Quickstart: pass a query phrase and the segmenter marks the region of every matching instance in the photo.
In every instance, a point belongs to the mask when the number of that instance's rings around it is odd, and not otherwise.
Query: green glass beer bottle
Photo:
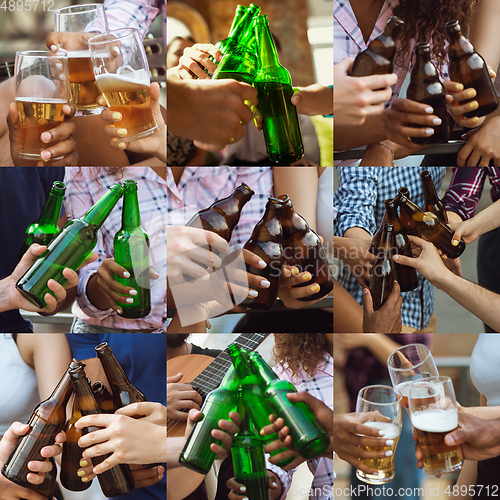
[[[224,419],[229,419],[229,412],[237,410],[237,382],[234,371],[229,371],[224,378],[219,388],[209,393],[206,397],[203,405],[201,409],[202,415],[202,419],[196,422],[187,440],[179,458],[179,463],[189,469],[201,474],[207,474],[210,470],[215,460],[216,455],[209,447],[213,443],[221,446],[222,442],[214,438],[211,434],[213,430],[219,429],[219,420]]]
[[[102,413],[114,414],[115,410],[113,397],[106,387],[102,382],[99,381],[92,384],[91,388],[95,398]]]
[[[126,180],[123,185],[125,190],[122,214],[122,225],[114,238],[114,256],[117,263],[126,269],[130,276],[129,278],[116,275],[115,279],[122,285],[133,288],[137,291],[137,295],[133,296],[126,295],[127,300],[133,299],[133,303],[117,302],[123,312],[118,314],[125,318],[139,318],[147,316],[151,311],[151,296],[149,238],[141,226],[141,220],[137,190],[137,183],[133,180]]]
[[[62,274],[64,268],[70,268],[75,271],[89,255],[97,243],[97,235],[98,231],[123,194],[124,188],[117,182],[83,217],[69,221],[64,227],[61,232],[50,244],[47,250],[30,268],[19,280],[16,285],[17,290],[27,299],[40,309],[46,306],[45,297],[46,293],[54,293],[47,287],[47,283],[51,278],[63,286],[67,281]]]
[[[107,497],[115,497],[126,493],[135,487],[135,481],[128,465],[124,464],[119,464],[100,474],[97,477],[103,493]],[[97,414],[101,413],[92,392],[90,384],[87,378],[83,367],[82,366],[70,370],[70,376],[81,412],[82,416]],[[111,452],[91,459],[92,464],[94,467],[101,463],[111,456]],[[99,429],[93,426],[82,428],[82,434],[86,435]]]
[[[269,500],[269,481],[265,461],[264,446],[261,436],[255,432],[254,426],[247,413],[245,415],[240,425],[240,429],[234,438],[231,449],[235,480],[246,487],[245,496],[250,500]],[[238,405],[239,410],[244,405]]]
[[[263,130],[269,159],[277,165],[290,165],[303,157],[304,149],[296,107],[290,102],[293,92],[291,78],[289,72],[280,64],[275,45],[270,32],[267,16],[259,15],[254,20],[254,26],[258,50],[259,68],[255,78],[254,85],[258,92],[259,108],[263,117]]]
[[[66,187],[62,182],[57,181],[53,183],[49,196],[41,213],[37,221],[29,225],[26,230],[24,240],[19,255],[19,261],[32,244],[36,243],[42,245],[48,246],[49,244],[60,232],[58,225],[58,221],[60,217],[63,198],[65,193]]]

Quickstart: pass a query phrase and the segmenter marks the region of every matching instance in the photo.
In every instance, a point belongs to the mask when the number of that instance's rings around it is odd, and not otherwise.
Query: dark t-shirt
[[[65,167],[0,167],[0,231],[2,235],[0,261],[0,280],[10,275],[18,263],[18,256],[27,226],[37,220],[44,206],[54,181],[64,181]],[[0,333],[32,333],[32,323],[23,318],[18,309],[0,313]]]
[[[221,350],[205,348],[202,348],[193,344],[192,345],[192,349],[191,354],[196,355],[204,355],[209,356],[215,358],[222,352]]]

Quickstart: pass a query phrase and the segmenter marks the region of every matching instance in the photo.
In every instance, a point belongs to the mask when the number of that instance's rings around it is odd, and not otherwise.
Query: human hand
[[[222,54],[214,45],[197,43],[190,47],[185,48],[182,56],[180,57],[178,66],[175,69],[175,75],[182,79],[210,79],[217,67],[209,57],[210,55],[219,62],[222,60]],[[203,68],[207,70],[209,74],[206,73]]]
[[[443,80],[443,85],[447,94],[446,98],[448,111],[459,125],[463,127],[472,128],[477,127],[483,123],[485,117],[477,118],[479,117],[467,118],[463,115],[479,107],[478,102],[473,99],[477,94],[476,90],[472,88],[466,89],[464,90],[463,84],[447,80]]]
[[[337,257],[342,260],[344,264],[348,266],[351,273],[362,287],[365,288],[369,282],[372,268],[377,259],[375,255],[371,254],[369,250],[371,246],[372,239],[366,232],[366,237],[362,238],[354,238],[347,236],[341,239],[342,245],[337,248]]]
[[[146,468],[142,465],[134,464],[129,464],[130,469],[134,478],[135,485],[135,489],[141,488],[145,488],[153,485],[157,483],[162,480],[166,469],[162,466]]]
[[[311,280],[313,276],[308,272],[299,272],[299,268],[292,266],[283,266],[282,273],[279,285],[279,290],[278,295],[287,308],[296,309],[318,302],[323,299],[318,299],[311,302],[304,302],[301,298],[317,293],[320,289],[320,285],[316,283],[312,283],[308,286],[293,288],[294,285],[302,284]]]
[[[188,413],[180,411],[183,409],[193,409],[200,410],[203,401],[199,393],[193,389],[191,385],[178,383],[182,378],[182,372],[172,377],[167,377],[167,420],[179,420],[188,421]]]
[[[245,496],[246,488],[243,484],[237,482],[233,476],[226,483],[227,488],[231,490],[228,496],[228,500],[244,500],[249,497]],[[283,489],[281,483],[277,477],[272,472],[268,470],[268,474],[270,494],[270,499],[273,500],[277,499],[281,497]]]
[[[488,167],[492,160],[496,166],[500,166],[500,117],[494,117],[484,124],[482,127],[474,129],[463,135],[462,138],[467,141],[465,145],[460,150],[457,157],[457,166]]]
[[[416,144],[410,140],[410,137],[422,137],[426,138],[432,136],[434,132],[433,126],[439,125],[442,121],[439,117],[433,114],[433,108],[428,105],[424,104],[408,99],[398,98],[392,102],[391,107],[384,112],[387,114],[388,134],[388,138],[413,152],[422,149],[422,145]],[[423,125],[422,129],[414,125]]]
[[[167,420],[167,408],[160,403],[154,402],[142,402],[130,404],[118,409],[115,414],[128,416],[134,418],[140,418],[150,423],[166,426]],[[167,376],[167,399],[168,397],[168,378]]]
[[[373,299],[368,288],[363,289],[363,333],[400,333],[402,328],[401,309],[403,300],[400,294],[400,288],[399,283],[395,280],[392,292],[381,308],[376,311],[373,308]]]
[[[292,104],[296,106],[298,113],[312,116],[319,115],[328,115],[333,114],[333,89],[319,84],[315,84],[302,88],[297,88],[291,98]],[[340,102],[338,107],[341,107]]]
[[[447,225],[454,231],[454,234],[452,240],[458,242],[462,239],[468,244],[476,240],[480,236],[489,230],[488,225],[483,223],[480,217],[476,216],[463,222],[459,222],[455,223],[451,222]]]
[[[96,33],[74,32],[70,32],[60,31],[58,32],[49,32],[46,36],[46,46],[52,51],[57,51],[59,47],[67,51],[88,50],[88,40],[93,37]]]
[[[66,116],[65,120],[49,130],[44,132],[40,135],[40,139],[44,144],[48,147],[40,152],[40,160],[35,166],[73,166],[78,165],[78,155],[76,147],[76,143],[72,137],[75,130],[75,123],[66,121],[74,115],[76,110],[73,104],[64,104],[62,109]],[[19,116],[17,108],[15,103],[10,103],[7,119],[9,131],[10,150],[12,159],[15,166],[25,166],[27,162],[26,160],[19,158],[21,143],[21,134]]]
[[[380,75],[375,75],[364,77],[351,77],[346,74],[355,59],[349,58],[345,58],[341,62],[334,66],[334,77],[335,81],[334,92],[334,101],[333,101],[336,123],[342,125],[362,125],[367,116],[378,115],[384,113],[384,103],[388,101],[392,95],[392,91],[389,86],[396,84],[398,79],[396,74]]]

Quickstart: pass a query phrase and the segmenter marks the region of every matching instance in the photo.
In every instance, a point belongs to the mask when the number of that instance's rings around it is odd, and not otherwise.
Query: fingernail
[[[474,102],[469,103],[469,109],[473,110],[478,108],[479,106],[478,102],[476,101],[472,101]]]
[[[311,286],[310,291],[313,293],[319,292],[320,288],[320,285],[318,284],[313,284],[315,285]]]
[[[364,288],[363,290],[363,294],[368,294],[369,293],[369,289],[368,288]]]
[[[259,264],[258,262],[260,268],[265,268],[267,265],[265,261],[261,260],[259,260]]]
[[[247,106],[251,106],[251,102],[248,100],[244,100],[244,104]]]
[[[440,125],[442,122],[443,121],[439,118],[434,118],[433,120],[433,124],[436,125]]]
[[[379,433],[380,436],[383,436],[387,433],[383,430],[380,430]]]
[[[475,89],[469,89],[467,93],[467,94],[469,97],[473,97],[477,94],[476,93]]]
[[[459,241],[454,239],[453,238],[452,243],[453,246],[457,246],[459,243]]]
[[[260,432],[260,435],[264,435],[264,431],[265,432],[263,428]]]
[[[135,290],[131,290],[130,289],[129,294],[133,296],[137,295],[137,291]]]
[[[455,87],[457,91],[462,91],[464,88],[463,84],[459,84],[461,83],[455,85],[457,86]]]
[[[131,275],[130,274],[128,271],[125,271],[123,274],[124,277],[126,278],[130,278]]]
[[[86,467],[88,464],[87,460],[83,459],[81,459],[80,462],[80,466],[82,467]],[[82,475],[84,475],[83,473]]]
[[[122,314],[123,313],[122,309],[118,308],[117,311],[118,314]]]
[[[45,132],[41,134],[41,138],[44,143],[49,143],[51,140],[51,134],[49,132]]]
[[[105,101],[102,97],[100,97],[97,99],[97,103],[101,106],[105,106],[106,102]],[[114,118],[114,115],[113,116]]]
[[[45,161],[48,161],[51,157],[51,153],[49,151],[45,150],[41,152],[40,155]]]
[[[472,123],[474,123],[474,124],[479,122],[479,118],[477,117],[473,117],[472,119]]]
[[[127,134],[127,129],[121,128],[117,130],[117,134],[120,136],[126,136]]]
[[[121,114],[118,112],[113,112],[113,115],[112,116],[114,120],[120,121],[122,118]],[[120,130],[122,130],[121,128]]]
[[[241,500],[249,500],[248,497],[245,497]]]
[[[245,486],[241,486],[240,488],[240,492],[242,492],[242,493],[246,492],[246,488]]]
[[[433,113],[433,108],[431,107],[427,107],[425,110],[426,113],[431,114]]]
[[[254,298],[258,296],[258,292],[255,290],[250,290],[248,294],[249,296]]]
[[[393,455],[393,451],[391,450],[390,450],[386,452],[385,455],[387,457],[389,457]]]
[[[118,146],[119,148],[124,150],[126,148],[126,144],[124,142],[120,142],[119,144],[118,142]]]
[[[265,288],[269,288],[271,284],[268,280],[265,279],[261,281],[261,286]]]
[[[425,130],[426,135],[430,135],[434,134],[434,129],[430,128],[429,128]]]
[[[299,270],[296,268],[292,268],[291,273],[293,273],[291,274],[295,276],[299,274]]]
[[[127,298],[126,301],[126,303],[131,304],[135,301],[134,300],[133,298]]]
[[[53,44],[54,45],[51,45],[50,49],[51,51],[55,51],[57,50],[57,46]]]
[[[85,471],[81,470],[83,471],[78,471],[77,474],[80,478],[81,477],[85,476]]]
[[[302,277],[302,278],[304,281],[308,281],[312,279],[312,275],[308,272],[306,272]]]
[[[278,486],[276,482],[273,482],[272,485],[274,488],[277,488]]]
[[[386,441],[386,446],[390,446],[394,445],[394,441],[391,439],[390,439]]]
[[[398,261],[399,259],[399,255],[394,255],[393,258],[393,260]]]
[[[89,478],[85,477],[83,477],[81,478],[82,482],[88,482],[89,480]]]

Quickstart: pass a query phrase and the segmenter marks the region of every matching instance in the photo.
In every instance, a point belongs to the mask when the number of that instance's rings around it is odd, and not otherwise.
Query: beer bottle
[[[269,288],[259,290],[259,295],[255,298],[249,298],[244,301],[242,305],[250,309],[265,310],[271,310],[275,305],[278,294],[279,283],[281,275],[281,269],[284,261],[283,248],[283,232],[280,220],[283,208],[283,200],[272,197],[269,197],[264,215],[255,227],[250,238],[245,244],[243,248],[252,252],[261,258],[267,265],[264,269],[256,268],[247,264],[246,267],[247,272],[261,277],[268,280],[271,284]]]
[[[380,245],[378,258],[373,267],[369,287],[373,301],[373,308],[375,312],[383,305],[392,292],[395,278],[395,269],[392,259],[394,243],[394,225],[386,223],[383,228],[382,238]]]
[[[115,497],[126,493],[135,487],[135,482],[131,472],[129,466],[125,464],[119,464],[104,472],[97,475],[103,494],[107,497]],[[70,376],[75,392],[82,416],[97,414],[101,413],[94,397],[83,367],[70,370]],[[91,459],[93,467],[101,463],[111,456],[112,452]],[[98,428],[91,426],[82,429],[82,434],[85,435],[98,430]]]
[[[63,286],[67,281],[62,274],[64,268],[68,267],[75,271],[89,255],[97,243],[97,235],[98,231],[123,194],[124,190],[120,184],[116,183],[83,217],[69,221],[64,227],[61,232],[49,245],[47,250],[30,268],[19,280],[16,285],[17,290],[27,299],[40,309],[46,306],[45,293],[54,293],[48,288],[47,282],[52,279]]]
[[[66,408],[73,389],[67,370],[49,398],[37,405],[27,423],[31,429],[26,434],[20,438],[2,469],[2,473],[6,478],[23,487],[28,488],[33,485],[27,479],[27,475],[30,471],[27,464],[31,461],[42,461],[46,459],[40,455],[40,450],[44,447],[54,444],[56,435],[63,429],[66,422]]]
[[[433,114],[441,119],[441,124],[433,126],[434,134],[428,137],[409,137],[415,144],[435,144],[447,141],[449,135],[447,110],[446,105],[446,92],[438,76],[438,73],[430,57],[430,48],[428,43],[417,43],[415,46],[415,64],[412,69],[410,82],[407,91],[406,97],[414,101],[432,106],[433,110]],[[428,125],[419,125],[411,123],[411,126],[417,128],[428,128]]]
[[[143,393],[132,384],[117,360],[107,342],[103,342],[95,347],[97,355],[101,362],[113,394],[113,401],[115,410],[133,403],[148,401]]]
[[[283,246],[285,257],[285,264],[288,266],[296,266],[300,272],[308,271],[312,275],[312,279],[306,283],[294,285],[294,287],[308,286],[312,283],[316,283],[320,285],[320,290],[312,295],[299,299],[303,301],[312,301],[326,296],[333,288],[333,278],[330,266],[323,246],[319,237],[316,232],[312,230],[305,219],[295,212],[291,201],[286,195],[279,198],[283,200],[283,212],[281,222],[283,229]]]
[[[233,439],[231,450],[235,480],[246,487],[245,496],[250,500],[269,500],[269,481],[267,473],[265,458],[263,441],[259,434],[256,433],[253,424],[246,412],[239,427],[239,431]],[[240,409],[244,405],[239,405]]]
[[[127,179],[124,183],[125,190],[122,214],[122,225],[114,238],[114,253],[115,261],[130,273],[130,278],[116,275],[115,279],[122,285],[134,288],[138,294],[134,296],[127,295],[127,299],[132,299],[133,303],[117,302],[123,312],[118,314],[125,318],[139,318],[147,316],[151,311],[150,257],[149,252],[149,237],[141,226],[141,219],[138,198],[136,181]]]
[[[259,67],[254,83],[258,93],[259,108],[263,117],[263,129],[268,158],[276,165],[290,165],[302,158],[304,151],[303,143],[296,108],[291,102],[293,91],[289,72],[280,64],[275,45],[270,32],[267,16],[259,15],[253,20],[257,44]]]
[[[56,483],[57,469],[54,459],[52,457],[48,459],[52,465],[52,469],[44,474],[44,480],[41,484],[37,485],[31,484],[29,489],[34,491],[43,497],[48,500],[53,500],[55,492]],[[26,500],[25,498],[21,500]]]
[[[349,76],[359,77],[382,74],[389,74],[394,72],[394,62],[397,46],[397,39],[405,22],[393,15],[389,20],[384,31],[371,41],[368,46],[357,55],[349,72]]]
[[[464,252],[466,245],[462,238],[457,246],[453,246],[452,243],[454,232],[435,215],[431,212],[424,212],[418,206],[412,202],[405,196],[400,193],[400,198],[399,202],[400,210],[405,212],[413,221],[416,227],[423,237],[435,245],[443,254],[452,259],[456,259]]]
[[[60,217],[63,198],[65,193],[66,187],[62,182],[57,181],[53,183],[49,196],[41,213],[37,221],[29,225],[26,230],[24,240],[19,255],[19,261],[32,244],[36,243],[40,245],[48,246],[49,244],[60,232],[58,225],[58,221]]]
[[[388,222],[387,217],[387,204],[386,206],[386,210],[385,212],[379,228],[377,232],[374,235],[372,239],[370,247],[369,252],[377,257],[379,249],[382,236],[383,228],[384,224]],[[385,203],[387,203],[387,199]]]
[[[257,352],[249,353],[248,360],[255,374],[257,384],[264,393],[264,399],[270,407],[275,417],[282,417],[290,430],[290,435],[294,445],[302,457],[309,459],[320,456],[329,446],[329,438],[308,406],[302,402],[292,402],[287,398],[286,393],[297,392],[293,384],[285,380],[280,380],[269,366]],[[235,367],[244,359],[240,348],[234,343],[228,347],[228,352]],[[246,409],[250,407],[245,403]]]
[[[441,200],[438,196],[430,173],[429,171],[422,171],[420,175],[422,183],[424,195],[424,211],[428,211],[434,213],[442,222],[446,224],[449,222],[446,210],[444,205]]]
[[[113,414],[115,411],[113,397],[106,387],[102,382],[99,381],[92,384],[91,388],[100,410],[102,414],[103,413]]]
[[[407,235],[412,235],[418,237],[420,237],[414,221],[413,219],[400,209],[399,218],[402,228],[403,232]],[[400,207],[400,202],[401,196],[403,196],[410,200],[410,196],[408,188],[403,187],[399,189],[398,194],[395,199],[397,205]]]
[[[212,435],[212,430],[219,429],[218,421],[222,419],[229,419],[229,412],[237,410],[237,382],[234,371],[227,373],[219,388],[209,393],[206,397],[201,410],[203,418],[195,423],[182,451],[179,458],[179,463],[184,466],[200,474],[206,475],[210,470],[215,460],[216,456],[209,447],[213,443],[221,445],[221,440],[216,440]]]
[[[449,60],[448,71],[451,80],[463,84],[465,89],[474,88],[478,94],[474,97],[460,102],[460,106],[475,100],[479,105],[477,109],[464,113],[464,116],[468,118],[485,116],[491,113],[497,109],[499,102],[496,92],[485,61],[475,50],[471,43],[461,34],[461,30],[458,21],[454,20],[445,25],[445,31],[449,41]]]

